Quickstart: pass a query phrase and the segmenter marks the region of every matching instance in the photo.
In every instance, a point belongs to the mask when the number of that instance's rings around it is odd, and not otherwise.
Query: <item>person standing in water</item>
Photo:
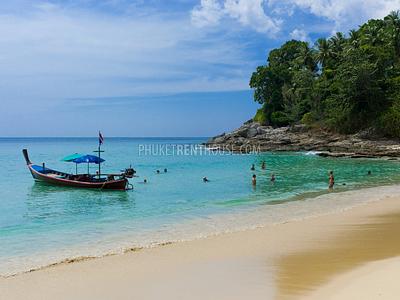
[[[257,175],[253,174],[252,179],[252,185],[255,186],[256,186],[256,176]]]
[[[252,164],[251,169],[251,171],[254,171],[255,170],[255,166],[256,165]]]
[[[275,177],[274,173],[272,173],[271,178],[270,180],[272,184],[275,184],[276,177]]]
[[[330,190],[333,189],[335,182],[334,178],[333,171],[330,171],[329,174],[329,188]]]
[[[266,169],[266,165],[265,161],[262,161],[261,169],[265,170]]]

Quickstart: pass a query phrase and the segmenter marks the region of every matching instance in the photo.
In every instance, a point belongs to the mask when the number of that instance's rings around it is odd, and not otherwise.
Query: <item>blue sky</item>
[[[400,7],[400,0],[175,0],[61,0],[55,1],[14,0],[0,2],[0,136],[94,136],[100,128],[106,136],[209,136],[233,129],[253,116],[258,106],[252,100],[252,93],[248,86],[249,79],[256,66],[264,64],[269,51],[291,38],[314,42],[318,37],[327,36],[338,30],[346,32],[370,18],[380,18]]]

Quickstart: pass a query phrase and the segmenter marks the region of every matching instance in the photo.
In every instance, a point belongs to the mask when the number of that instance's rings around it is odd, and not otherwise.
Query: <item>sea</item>
[[[225,151],[208,150],[201,145],[208,138],[107,138],[102,146],[104,162],[101,167],[104,173],[116,173],[130,166],[137,170],[136,177],[129,180],[134,190],[122,191],[101,191],[52,186],[34,181],[26,166],[21,150],[27,148],[32,162],[58,170],[75,173],[76,164],[61,161],[63,157],[74,153],[93,154],[98,146],[97,138],[0,138],[0,276],[9,276],[69,260],[108,255],[149,247],[156,247],[167,243],[183,241],[283,222],[343,208],[360,203],[360,197],[349,197],[339,203],[333,195],[338,192],[351,191],[367,187],[396,184],[400,182],[400,162],[380,159],[322,158],[314,152],[276,152],[236,154]],[[333,170],[336,183],[333,191],[328,191],[328,173]],[[78,173],[88,173],[87,164],[77,165]],[[89,164],[89,172],[94,174],[99,166]],[[257,177],[257,185],[253,186],[251,180],[254,173]],[[273,173],[277,179],[274,184],[270,180]],[[266,161],[266,170],[261,170],[261,164]],[[207,177],[210,182],[203,182],[203,177]],[[255,164],[255,172],[249,169]]]

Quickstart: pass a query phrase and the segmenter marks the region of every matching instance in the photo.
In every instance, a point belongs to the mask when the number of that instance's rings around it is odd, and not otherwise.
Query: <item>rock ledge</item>
[[[245,153],[253,151],[316,151],[318,155],[322,156],[363,158],[361,157],[386,157],[391,158],[400,157],[400,140],[373,137],[372,139],[364,132],[351,135],[343,135],[334,133],[320,129],[310,129],[303,125],[274,128],[270,126],[263,126],[256,122],[248,121],[239,128],[230,133],[219,135],[208,140],[205,144],[208,148]]]

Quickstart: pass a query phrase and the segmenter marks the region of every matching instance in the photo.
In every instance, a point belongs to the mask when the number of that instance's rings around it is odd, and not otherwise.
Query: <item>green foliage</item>
[[[301,123],[305,125],[309,126],[313,125],[315,121],[316,121],[314,116],[312,112],[308,112],[304,114],[301,120]]]
[[[271,123],[275,125],[272,119],[272,113],[279,111],[289,111],[293,105],[298,109],[302,110],[298,107],[303,106],[297,97],[304,94],[302,85],[298,91],[294,85],[298,82],[305,81],[309,78],[315,76],[317,69],[317,65],[314,56],[313,50],[304,42],[292,40],[284,44],[281,48],[270,51],[267,65],[258,67],[256,71],[252,75],[250,82],[250,87],[254,89],[254,100],[264,105],[265,112],[267,123]],[[282,93],[286,90],[286,94]],[[304,74],[297,74],[298,72]]]
[[[267,124],[267,117],[265,113],[264,108],[261,108],[257,110],[256,114],[253,119],[254,121],[259,123],[263,125],[266,124]]]
[[[283,126],[288,125],[291,121],[285,113],[281,111],[276,111],[271,114],[271,123],[276,126]]]
[[[254,89],[254,100],[264,105],[254,118],[265,124],[280,126],[300,122],[309,125],[315,122],[337,131],[350,133],[372,126],[380,129],[383,134],[400,137],[398,120],[399,114],[400,100],[400,19],[399,12],[393,12],[382,20],[370,20],[357,30],[351,30],[347,36],[339,32],[328,39],[319,39],[312,48],[305,42],[292,40],[287,42],[277,49],[272,50],[269,54],[266,65],[258,67],[252,75],[249,86]]]
[[[381,115],[377,122],[377,126],[383,135],[389,136],[400,137],[400,76],[395,76],[390,82],[390,88],[388,93],[388,97],[391,102],[389,108],[385,111]],[[396,69],[392,73],[400,73],[400,70]]]
[[[382,114],[378,121],[378,125],[384,135],[398,137],[400,137],[400,101],[398,101],[392,105],[389,109]]]

